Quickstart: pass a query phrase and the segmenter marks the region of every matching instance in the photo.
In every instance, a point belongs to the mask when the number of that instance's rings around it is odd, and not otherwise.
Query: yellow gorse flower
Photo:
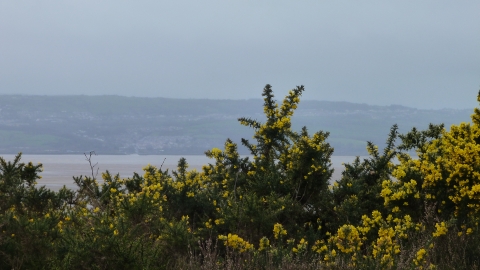
[[[268,238],[264,237],[262,237],[259,242],[259,246],[258,250],[261,251],[270,247],[270,242]]]
[[[274,234],[274,238],[277,239],[283,235],[286,235],[287,233],[287,232],[283,227],[281,224],[277,223],[274,226],[273,232]]]
[[[230,234],[230,232],[227,236],[223,235],[219,235],[217,239],[224,241],[225,245],[232,248],[232,249],[237,250],[240,252],[250,251],[254,249],[254,246],[242,238],[235,234]]]
[[[440,222],[442,223],[437,223],[435,224],[436,230],[433,234],[434,237],[438,237],[444,235],[448,232],[448,229],[445,222]]]

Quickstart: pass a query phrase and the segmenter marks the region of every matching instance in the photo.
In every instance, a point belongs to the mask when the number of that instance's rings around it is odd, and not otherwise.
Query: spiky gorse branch
[[[10,161],[7,162],[4,158],[0,157],[0,177],[3,181],[0,182],[0,185],[6,188],[13,187],[19,184],[24,182],[27,186],[31,186],[35,184],[37,180],[41,178],[38,173],[42,171],[43,164],[39,164],[35,165],[31,162],[27,164],[20,162],[22,153],[17,154],[12,162]]]
[[[304,86],[298,86],[290,91],[280,106],[276,103],[271,86],[267,84],[263,91],[264,101],[264,111],[266,118],[265,124],[248,118],[240,118],[239,120],[242,125],[253,127],[255,132],[253,137],[257,143],[250,143],[247,139],[242,139],[242,143],[250,150],[255,160],[251,175],[261,173],[262,171],[277,172],[280,180],[279,185],[275,186],[270,181],[269,189],[284,192],[289,191],[293,199],[304,203],[311,202],[311,198],[318,196],[326,187],[332,172],[330,158],[333,150],[327,142],[328,132],[320,131],[310,136],[305,126],[300,133],[293,131],[291,127],[291,119],[300,101],[300,97],[304,90]]]
[[[255,129],[254,139],[258,142],[255,144],[251,144],[247,139],[242,139],[242,143],[248,148],[249,148],[252,154],[257,157],[278,158],[278,153],[282,151],[284,147],[290,144],[290,137],[292,136],[291,123],[291,118],[300,100],[299,98],[304,90],[304,86],[298,86],[289,92],[288,96],[286,96],[280,108],[274,99],[273,92],[271,86],[267,84],[264,89],[262,96],[264,96],[264,113],[267,119],[263,124],[255,120],[248,118],[239,118],[238,120],[242,125],[251,127]]]

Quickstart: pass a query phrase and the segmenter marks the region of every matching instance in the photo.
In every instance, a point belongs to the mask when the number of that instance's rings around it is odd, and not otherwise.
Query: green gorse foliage
[[[241,143],[251,151],[251,158],[239,156],[237,144],[227,138],[223,149],[214,148],[205,152],[212,161],[200,170],[189,170],[187,160],[180,159],[176,170],[170,172],[150,165],[145,167],[143,175],[135,173],[131,178],[123,179],[107,171],[101,175],[102,183],[93,175],[73,177],[77,190],[63,188],[58,193],[36,185],[43,165],[21,164],[21,153],[12,161],[0,160],[0,269],[97,269],[114,268],[125,269],[370,269],[475,269],[479,266],[480,244],[478,222],[480,218],[480,110],[475,110],[472,124],[463,123],[446,131],[442,125],[430,125],[426,131],[413,130],[406,134],[399,134],[396,124],[392,127],[382,151],[368,141],[369,158],[347,164],[339,182],[331,183],[332,169],[330,159],[334,151],[327,141],[329,132],[319,131],[312,134],[304,127],[298,132],[291,129],[291,120],[304,89],[301,85],[290,91],[280,105],[275,101],[271,85],[263,89],[265,122],[241,117],[239,123],[254,129],[253,141],[243,139]],[[416,158],[408,154],[416,150]]]

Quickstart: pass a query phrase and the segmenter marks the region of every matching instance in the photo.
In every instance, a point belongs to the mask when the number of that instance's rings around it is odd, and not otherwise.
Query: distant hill
[[[42,96],[0,95],[0,154],[14,154],[21,151],[26,154],[65,154],[82,153],[94,150],[99,154],[200,154],[213,147],[223,148],[223,144],[228,137],[239,143],[241,138],[251,138],[253,134],[252,130],[239,124],[236,118],[247,117],[263,120],[263,99],[236,100],[180,99],[127,97],[119,96]],[[469,122],[472,110],[422,110],[397,105],[381,106],[343,102],[317,101],[301,101],[292,121],[294,130],[306,126],[312,133],[318,130],[330,131],[329,141],[335,149],[335,155],[366,155],[366,141],[371,141],[382,146],[392,125],[398,124],[401,132],[406,132],[415,126],[420,129],[426,128],[429,123],[444,123],[448,126],[462,122]],[[240,153],[247,154],[246,148],[239,146]]]

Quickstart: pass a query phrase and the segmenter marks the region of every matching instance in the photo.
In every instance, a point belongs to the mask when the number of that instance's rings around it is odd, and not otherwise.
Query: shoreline
[[[150,164],[157,167],[162,166],[163,170],[168,169],[169,171],[176,170],[178,161],[182,157],[186,158],[190,170],[194,169],[201,170],[203,165],[210,163],[214,163],[214,160],[209,158],[204,155],[93,155],[91,158],[94,170],[98,169],[97,179],[102,183],[101,174],[107,170],[113,175],[120,174],[120,178],[125,178],[132,177],[134,172],[142,175],[144,167]],[[72,177],[82,175],[87,176],[91,175],[91,169],[89,164],[84,155],[22,155],[21,162],[26,163],[31,162],[35,164],[42,163],[44,169],[39,175],[43,177],[36,182],[38,186],[44,185],[48,188],[54,190],[59,190],[64,185],[68,188],[76,188]],[[352,163],[356,156],[332,156],[331,160],[334,171],[330,182],[340,179],[344,167],[342,163]],[[15,155],[1,155],[7,162],[12,161]],[[366,156],[360,156],[362,160]]]

